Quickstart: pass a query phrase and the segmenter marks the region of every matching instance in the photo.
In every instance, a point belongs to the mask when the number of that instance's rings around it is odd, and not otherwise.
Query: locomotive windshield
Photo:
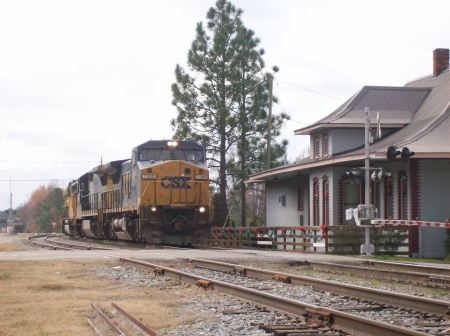
[[[179,160],[199,162],[204,162],[203,150],[196,148],[173,148],[161,147],[157,148],[153,147],[145,147],[147,148],[142,148],[139,154],[139,161],[152,161]]]

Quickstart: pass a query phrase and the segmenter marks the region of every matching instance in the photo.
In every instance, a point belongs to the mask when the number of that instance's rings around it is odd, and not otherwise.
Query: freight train
[[[199,245],[208,242],[211,226],[209,200],[209,172],[206,164],[204,147],[192,141],[160,140],[150,140],[132,149],[131,159],[112,161],[95,167],[68,184],[66,204],[64,208],[61,226],[64,234],[72,236],[134,241],[142,241],[153,244]]]

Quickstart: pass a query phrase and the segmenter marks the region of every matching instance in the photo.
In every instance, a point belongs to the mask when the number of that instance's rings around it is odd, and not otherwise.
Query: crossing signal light
[[[362,180],[364,180],[365,177],[364,170],[360,168],[355,168],[348,172],[346,172],[346,174],[351,184],[360,184]]]
[[[409,161],[411,156],[415,155],[415,152],[411,151],[406,147],[405,147],[402,149],[401,156],[402,163],[407,164]]]
[[[390,162],[394,162],[396,158],[397,155],[401,154],[401,152],[397,150],[394,146],[390,146],[387,150],[387,154],[386,152],[387,157],[387,161]]]
[[[9,214],[10,212],[10,210],[8,209],[4,211],[5,213]],[[18,211],[12,210],[12,214],[15,215],[17,212]]]

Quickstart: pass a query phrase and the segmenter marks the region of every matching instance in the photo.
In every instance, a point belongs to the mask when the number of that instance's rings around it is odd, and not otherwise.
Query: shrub
[[[361,234],[363,229],[356,226],[346,226],[340,226],[328,227],[328,239],[331,240],[328,245],[332,247],[332,253],[339,254],[347,253],[358,254],[360,253],[360,246],[363,242],[363,238]]]
[[[407,232],[402,232],[391,228],[387,229],[383,229],[380,233],[378,230],[374,230],[374,234],[372,236],[376,251],[384,250],[389,255],[394,255],[398,250],[400,246],[407,238]]]

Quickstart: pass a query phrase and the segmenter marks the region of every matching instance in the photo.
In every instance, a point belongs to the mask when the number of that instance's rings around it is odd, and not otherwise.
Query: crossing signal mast
[[[371,225],[367,225],[367,221],[370,224],[378,214],[378,209],[374,209],[374,205],[370,204],[370,179],[375,182],[377,179],[381,180],[385,177],[391,177],[391,172],[383,172],[383,168],[378,168],[370,167],[369,145],[371,141],[371,138],[369,125],[370,121],[369,117],[370,111],[369,107],[365,107],[365,167],[354,168],[347,172],[346,174],[351,184],[360,184],[365,180],[365,204],[358,204],[357,209],[346,209],[346,219],[348,220],[353,217],[357,225],[365,228],[365,244],[361,244],[361,254],[365,254],[369,257],[374,251],[374,246],[370,242],[370,229]],[[395,146],[389,146],[386,152],[386,156],[387,162],[395,162],[398,155],[401,155],[401,160],[403,164],[408,164],[411,156],[415,155],[415,152],[411,151],[405,146],[400,152]],[[377,111],[377,139],[381,139],[381,132],[380,115]],[[374,170],[371,176],[370,174],[370,170]],[[361,225],[361,221],[366,224]]]

